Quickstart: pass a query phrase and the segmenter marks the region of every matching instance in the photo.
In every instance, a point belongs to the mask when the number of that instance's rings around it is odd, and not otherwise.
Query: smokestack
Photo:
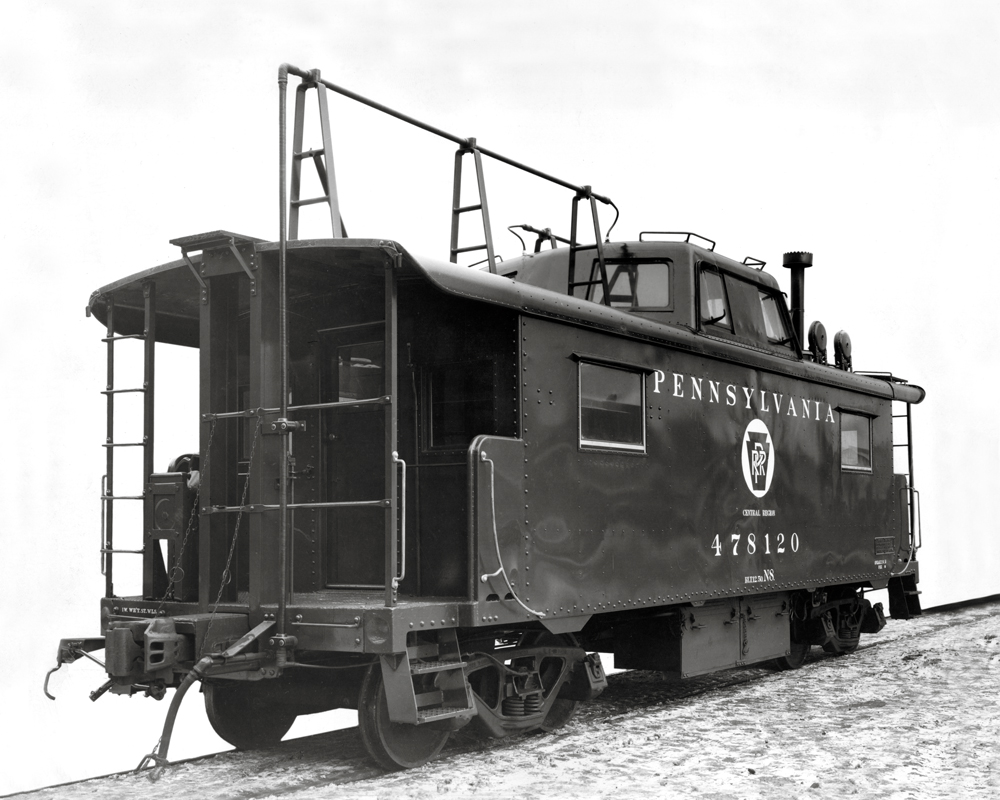
[[[790,310],[794,332],[801,347],[805,347],[804,332],[804,270],[813,265],[813,254],[809,252],[788,252],[783,255],[783,267],[791,269],[791,306]]]

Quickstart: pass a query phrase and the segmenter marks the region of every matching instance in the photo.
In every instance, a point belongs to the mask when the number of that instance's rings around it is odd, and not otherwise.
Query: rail
[[[909,543],[907,560],[902,568],[897,572],[890,573],[893,576],[898,576],[906,573],[916,553],[922,545],[922,525],[920,513],[920,498],[919,491],[910,486],[900,487],[900,504],[906,503],[909,509],[910,525],[908,535]]]
[[[405,577],[406,571],[405,552],[406,554],[406,472],[407,466],[406,461],[399,457],[397,452],[393,450],[392,457],[393,463],[401,465],[402,469],[402,478],[400,491],[401,507],[401,521],[400,544],[399,558],[400,564],[400,574],[392,579],[392,584],[393,591],[397,590],[399,585]]]
[[[495,466],[493,460],[489,458],[486,452],[480,452],[480,461],[490,465],[490,489],[491,517],[493,540],[498,567],[494,572],[480,574],[480,581],[485,584],[493,577],[502,576],[511,596],[524,610],[540,619],[545,617],[547,613],[533,609],[525,604],[519,597],[508,576],[504,566],[499,545],[499,537],[497,529],[495,501]]]
[[[391,402],[391,396],[381,396],[367,399],[305,404],[288,406],[287,412],[310,410],[325,410],[341,408],[354,408],[367,405],[385,405]],[[231,412],[209,413],[204,413],[201,417],[203,421],[234,418],[246,418],[281,413],[281,408],[257,408]]]
[[[283,131],[285,111],[284,90],[289,74],[299,77],[304,82],[317,85],[458,145],[455,162],[451,241],[451,259],[454,263],[459,253],[487,249],[490,272],[496,273],[496,258],[492,245],[492,232],[489,225],[488,208],[480,156],[485,156],[536,177],[574,192],[571,246],[579,247],[576,243],[576,206],[580,199],[589,199],[596,235],[596,242],[599,258],[602,254],[600,226],[593,200],[615,208],[616,216],[607,233],[616,225],[619,214],[617,207],[609,197],[593,192],[590,186],[578,185],[535,168],[480,145],[475,137],[463,138],[417,119],[322,78],[318,69],[305,70],[286,63],[279,67],[279,86],[281,90],[281,123]],[[461,213],[478,210],[482,213],[486,244],[467,247],[458,247],[458,230]],[[462,156],[472,154],[476,162],[477,185],[480,197],[478,204],[461,205],[459,201]],[[284,134],[281,138],[282,164],[282,234],[285,230],[284,169]],[[329,172],[331,154],[324,147]],[[335,195],[336,189],[331,181],[330,194]]]
[[[457,136],[372,100],[321,78],[319,70],[303,70],[289,64],[283,64],[279,69],[279,81],[289,73],[304,80],[319,83],[328,89],[419,128],[464,147],[476,149],[484,155],[575,192],[582,192],[584,188],[526,165],[487,148],[479,146],[474,138],[470,139]],[[611,200],[607,197],[594,193],[593,197],[603,203],[614,206]]]

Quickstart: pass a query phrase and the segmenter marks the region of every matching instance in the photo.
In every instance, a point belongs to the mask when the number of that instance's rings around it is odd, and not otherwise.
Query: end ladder
[[[155,283],[148,282],[143,285],[144,315],[143,332],[139,334],[115,334],[115,298],[113,294],[107,297],[106,314],[107,335],[102,339],[107,345],[107,374],[106,387],[102,392],[107,399],[106,438],[103,446],[106,452],[106,470],[102,480],[102,515],[101,568],[106,581],[105,592],[106,597],[114,597],[113,574],[113,557],[117,554],[138,554],[143,556],[143,596],[152,597],[166,587],[166,573],[159,550],[144,535],[142,549],[116,549],[114,545],[114,504],[119,501],[141,501],[145,499],[145,487],[140,495],[118,495],[114,494],[115,478],[115,453],[118,448],[143,447],[143,488],[153,471],[154,421],[155,325]],[[115,442],[114,417],[116,395],[128,393],[143,393],[143,434],[140,441]],[[141,387],[117,388],[115,384],[115,343],[127,339],[138,339],[144,342],[143,382]]]

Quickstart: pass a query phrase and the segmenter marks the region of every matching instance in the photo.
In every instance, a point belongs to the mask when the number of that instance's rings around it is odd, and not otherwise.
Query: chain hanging
[[[200,479],[194,498],[192,508],[181,545],[175,558],[175,563],[169,574],[169,582],[156,610],[159,615],[168,599],[172,599],[172,590],[176,583],[183,578],[185,574],[183,569],[180,565],[193,528],[195,519],[198,512],[200,501]],[[216,427],[218,420],[212,419],[207,446],[205,454],[205,464],[199,469],[202,473],[207,469]]]
[[[226,564],[223,570],[218,593],[211,610],[211,614],[203,641],[202,654],[204,656],[204,648],[207,644],[214,619],[226,587],[231,581],[231,564],[235,551],[238,539],[238,534],[246,503],[252,472],[253,459],[260,431],[262,416],[258,415],[247,466],[247,474],[243,489],[241,501],[237,515]]]

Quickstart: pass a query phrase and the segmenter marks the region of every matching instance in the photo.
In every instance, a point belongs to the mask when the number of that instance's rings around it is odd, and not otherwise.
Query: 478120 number
[[[729,542],[724,542],[720,535],[715,536],[711,545],[716,557],[721,557],[725,548],[731,546],[733,556],[739,556],[741,552],[741,545],[746,555],[754,555],[759,551],[766,555],[774,554],[783,554],[789,551],[793,553],[798,552],[800,544],[798,533],[793,532],[788,537],[783,533],[776,533],[773,539],[771,533],[766,533],[760,536],[754,533],[747,534],[744,541],[743,533],[732,533]]]

